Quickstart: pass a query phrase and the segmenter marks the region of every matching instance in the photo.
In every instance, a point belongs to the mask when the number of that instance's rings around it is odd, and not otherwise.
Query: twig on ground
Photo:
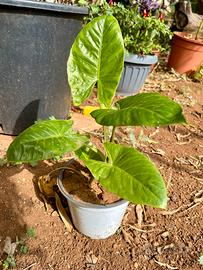
[[[136,209],[135,209],[137,217],[137,219],[138,227],[141,228],[142,227],[143,217],[143,210],[142,205],[138,205],[140,204],[136,205]]]
[[[130,244],[133,244],[134,240],[132,236],[129,234],[131,233],[129,233],[124,229],[122,229],[122,233],[125,241]]]
[[[25,268],[21,269],[23,270],[27,270],[36,265],[37,263],[36,262],[31,264]]]
[[[182,213],[184,213],[192,209],[201,204],[201,202],[197,202],[199,203],[196,203],[193,205],[182,211]],[[203,201],[203,200],[202,199],[202,201]]]
[[[130,224],[126,225],[130,228],[140,232],[149,233],[156,231],[154,230],[144,230],[136,227]]]
[[[166,211],[162,211],[161,214],[164,215],[172,215],[178,212],[183,208],[185,207],[183,205],[175,209]]]
[[[60,216],[66,227],[69,233],[70,232],[73,230],[73,226],[71,221],[65,210],[62,205],[60,198],[56,192],[55,193],[55,200],[57,209]]]
[[[180,145],[184,145],[189,144],[193,141],[190,139],[188,141],[182,142],[177,142],[176,144]]]
[[[156,223],[153,223],[149,224],[143,224],[143,227],[156,227],[157,226]]]
[[[49,263],[48,266],[49,266],[51,270],[55,270],[54,269]]]
[[[193,178],[201,183],[199,184],[203,184],[203,178],[199,178],[195,177]]]
[[[171,266],[170,265],[162,262],[160,262],[156,260],[154,260],[154,262],[161,266],[165,267],[169,269],[175,270],[179,268]]]
[[[203,201],[203,190],[202,190],[198,191],[198,192],[194,194],[194,197],[193,202],[190,203],[185,205],[181,205],[181,206],[177,208],[172,210],[160,212],[164,215],[172,215],[181,211],[181,213],[185,213],[185,212],[190,210],[201,204]]]
[[[161,149],[156,149],[152,147],[151,146],[152,152],[153,153],[161,156],[165,156],[165,151],[164,151]]]
[[[183,135],[179,133],[175,133],[176,137],[178,141],[182,141],[180,140],[183,139],[187,138],[191,135],[190,131],[188,134]]]
[[[159,128],[157,128],[153,133],[149,134],[149,138],[151,138],[157,134],[158,132],[159,134]]]
[[[190,131],[188,134],[183,135],[179,133],[175,133],[174,131],[174,133],[178,142],[175,144],[182,145],[191,143],[192,140],[189,138],[187,138],[191,136],[191,135]],[[183,141],[183,139],[188,139],[185,141]]]

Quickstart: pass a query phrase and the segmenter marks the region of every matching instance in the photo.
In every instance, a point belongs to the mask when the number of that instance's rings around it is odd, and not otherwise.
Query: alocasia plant
[[[83,161],[97,181],[107,190],[116,194],[123,198],[135,203],[144,204],[162,208],[166,207],[167,201],[167,193],[164,181],[156,166],[143,154],[136,149],[118,144],[114,142],[115,129],[120,126],[160,126],[178,123],[185,123],[181,107],[175,102],[168,98],[157,93],[144,93],[122,99],[113,104],[112,102],[121,74],[123,66],[124,47],[121,32],[117,21],[112,15],[107,15],[98,17],[84,27],[81,31],[73,44],[68,62],[68,73],[69,83],[72,90],[73,100],[77,105],[82,103],[91,93],[93,88],[97,83],[98,91],[98,101],[101,108],[91,113],[92,117],[108,131],[105,137],[104,144],[104,153],[90,144],[87,136],[78,134],[72,130],[72,120],[47,120],[38,122],[20,134],[13,142],[10,146],[7,152],[7,160],[12,163],[27,162],[31,163],[41,160],[64,154],[65,152],[72,151]]]

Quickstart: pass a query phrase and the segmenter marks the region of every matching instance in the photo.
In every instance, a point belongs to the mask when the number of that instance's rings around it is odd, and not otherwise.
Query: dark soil
[[[48,270],[78,270],[87,269],[110,270],[132,270],[136,269],[143,270],[175,269],[186,270],[201,270],[198,260],[203,249],[203,94],[202,84],[185,80],[185,77],[154,70],[145,85],[144,91],[155,91],[171,97],[182,104],[188,122],[187,126],[177,125],[163,128],[133,129],[120,129],[117,133],[118,138],[125,144],[132,144],[137,147],[152,159],[159,168],[166,182],[169,200],[167,210],[154,209],[150,207],[144,207],[130,204],[123,221],[121,229],[113,236],[105,240],[92,240],[80,234],[75,230],[69,234],[57,213],[50,207],[45,211],[44,202],[37,196],[32,179],[41,175],[45,175],[55,168],[67,165],[67,159],[59,161],[49,161],[40,162],[35,168],[27,165],[15,166],[2,165],[0,168],[0,250],[2,251],[6,237],[11,237],[13,242],[17,237],[25,237],[27,227],[33,227],[36,231],[36,237],[31,239],[27,240],[28,251],[25,255],[18,251],[14,254],[17,264],[17,269]],[[12,138],[4,135],[0,135],[0,156],[3,156]],[[89,128],[84,119],[77,116],[77,127],[83,131]],[[101,131],[95,126],[96,130],[92,131],[92,138],[99,146]],[[7,255],[1,252],[0,270]],[[94,96],[88,103],[95,104]]]

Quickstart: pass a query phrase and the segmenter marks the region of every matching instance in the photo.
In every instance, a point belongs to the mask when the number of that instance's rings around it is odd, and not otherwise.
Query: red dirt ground
[[[159,270],[166,269],[197,270],[201,269],[198,259],[203,249],[203,106],[203,91],[201,83],[194,83],[176,75],[154,70],[142,91],[157,91],[173,98],[183,105],[185,115],[188,122],[187,126],[180,125],[162,128],[156,128],[143,129],[143,136],[140,129],[135,130],[136,135],[140,134],[140,139],[130,142],[129,133],[134,131],[120,129],[118,135],[123,142],[129,144],[134,143],[156,163],[165,179],[168,189],[169,202],[167,211],[147,207],[143,207],[142,219],[138,218],[141,208],[130,203],[121,228],[115,235],[105,240],[92,240],[80,234],[75,229],[71,234],[67,231],[57,212],[50,209],[46,212],[43,203],[36,196],[32,180],[34,176],[46,174],[53,168],[65,165],[65,160],[60,161],[40,162],[35,168],[27,165],[17,166],[2,165],[0,169],[0,251],[4,246],[5,237],[10,236],[14,242],[16,236],[21,237],[25,235],[27,227],[35,227],[37,237],[27,240],[28,254],[22,254],[18,251],[14,254],[17,262],[17,269],[48,270],[78,270],[86,269],[109,270],[115,269],[120,270]],[[4,135],[0,135],[0,157],[3,156],[12,138]],[[77,115],[77,127],[85,129],[87,126],[84,120],[80,120]],[[1,252],[0,269],[6,255]],[[90,98],[89,103],[94,105],[94,100]]]

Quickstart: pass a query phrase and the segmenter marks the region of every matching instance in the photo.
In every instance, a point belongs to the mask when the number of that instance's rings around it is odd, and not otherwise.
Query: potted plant
[[[67,197],[73,221],[77,229],[82,233],[92,238],[105,238],[115,233],[119,226],[129,201],[140,204],[149,205],[154,207],[165,208],[167,204],[167,193],[164,181],[156,166],[145,156],[136,149],[115,143],[116,128],[120,126],[159,126],[185,122],[181,107],[175,102],[168,98],[157,93],[142,93],[119,100],[114,105],[112,101],[123,69],[124,47],[122,36],[117,20],[112,15],[105,15],[96,18],[83,28],[73,44],[68,62],[68,75],[73,97],[73,102],[78,105],[88,98],[96,83],[98,87],[98,101],[101,108],[91,113],[96,122],[103,125],[104,133],[103,148],[99,149],[91,144],[87,136],[76,133],[72,128],[72,120],[46,120],[38,122],[20,134],[12,143],[7,151],[7,160],[11,163],[35,163],[40,160],[48,159],[72,151],[81,160],[90,171],[98,183],[105,189],[118,195],[121,199],[114,203],[107,205],[99,205],[77,201],[72,195],[65,191],[60,178],[58,182],[61,192]]]
[[[203,38],[199,36],[201,29],[203,25],[203,20],[202,20],[196,32],[197,33],[181,32],[175,32],[172,41],[171,51],[169,56],[168,63],[168,67],[172,68],[177,72],[181,74],[186,73],[190,73],[190,72],[198,70],[198,68],[202,65],[203,61]]]
[[[89,13],[87,8],[68,5],[46,3],[37,1],[15,0],[0,0],[0,22],[1,26],[0,35],[1,44],[0,49],[0,56],[1,60],[0,71],[1,75],[0,82],[0,126],[5,134],[17,134],[32,124],[38,119],[45,119],[53,115],[58,118],[65,119],[68,113],[70,105],[70,89],[67,83],[66,65],[70,49],[76,36],[82,27],[83,17]]]
[[[97,16],[104,14],[112,14],[118,20],[124,40],[125,52],[125,61],[124,68],[117,91],[118,94],[126,95],[130,95],[138,91],[143,85],[150,71],[152,65],[158,61],[157,52],[163,52],[169,48],[169,42],[172,37],[172,33],[169,28],[169,26],[164,23],[162,14],[156,9],[158,8],[157,3],[150,1],[139,0],[132,6],[125,6],[120,3],[113,3],[109,4],[104,1],[103,5],[91,5],[89,8],[89,20]]]

